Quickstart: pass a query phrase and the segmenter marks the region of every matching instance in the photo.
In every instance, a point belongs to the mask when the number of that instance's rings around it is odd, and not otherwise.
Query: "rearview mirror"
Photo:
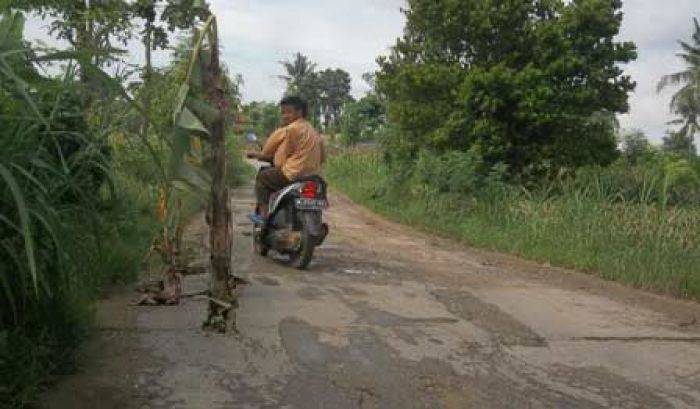
[[[258,140],[256,133],[250,132],[246,134],[246,140],[251,143],[256,143]]]

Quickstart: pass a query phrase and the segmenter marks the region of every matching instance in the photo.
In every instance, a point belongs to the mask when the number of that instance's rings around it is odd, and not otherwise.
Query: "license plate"
[[[321,199],[297,198],[295,202],[296,207],[300,209],[305,209],[316,210],[323,209],[329,206],[327,200]]]

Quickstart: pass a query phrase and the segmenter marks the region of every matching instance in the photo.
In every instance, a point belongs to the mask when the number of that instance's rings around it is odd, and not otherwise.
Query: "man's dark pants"
[[[274,192],[278,191],[287,186],[291,183],[279,168],[272,167],[259,172],[256,181],[255,191],[258,206],[262,204],[268,204],[271,196]]]

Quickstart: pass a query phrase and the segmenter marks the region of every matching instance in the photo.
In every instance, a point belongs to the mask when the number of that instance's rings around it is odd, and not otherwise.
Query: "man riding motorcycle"
[[[268,216],[268,205],[270,197],[273,193],[282,189],[297,179],[320,174],[322,165],[325,161],[325,153],[323,139],[310,123],[306,120],[307,110],[307,103],[301,98],[294,96],[286,96],[280,102],[282,126],[273,132],[265,143],[261,152],[248,152],[246,157],[263,161],[271,162],[274,166],[259,172],[255,187],[257,204],[255,213],[252,217],[256,223],[263,225]]]

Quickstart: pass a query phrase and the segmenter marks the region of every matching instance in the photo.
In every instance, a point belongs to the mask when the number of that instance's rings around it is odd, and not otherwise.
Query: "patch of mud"
[[[279,286],[280,282],[277,280],[273,278],[264,276],[255,276],[254,279],[260,283],[264,285],[271,286]]]
[[[432,291],[433,296],[446,307],[449,312],[464,319],[485,330],[491,334],[499,344],[508,346],[517,345],[522,346],[543,347],[547,346],[546,340],[541,336],[494,305],[486,303],[468,292],[441,289]]]
[[[333,290],[334,293],[353,297],[364,296],[368,296],[367,292],[355,287],[351,286],[343,285],[338,285]]]
[[[302,288],[297,291],[297,295],[302,299],[311,301],[320,299],[326,293],[319,288],[314,286],[307,286]]]
[[[373,253],[366,248],[361,248],[347,245],[345,246],[335,246],[328,248],[318,247],[322,255],[316,258],[316,264],[318,268],[342,275],[370,277],[371,276],[390,276],[402,274],[411,267],[402,262],[389,259],[383,254]]]
[[[372,307],[365,302],[349,302],[348,306],[357,313],[358,319],[362,323],[384,327],[409,326],[439,324],[453,324],[458,322],[458,319],[451,317],[407,317],[388,312],[377,308]]]
[[[257,388],[251,387],[249,378],[244,375],[228,372],[222,368],[214,367],[208,368],[218,373],[218,377],[217,386],[222,390],[226,391],[236,399],[232,400],[226,400],[218,407],[222,409],[227,408],[272,408],[277,407],[276,402],[266,394],[262,392],[261,388]],[[266,390],[272,387],[281,385],[268,384]]]
[[[393,329],[394,335],[399,339],[409,345],[415,346],[419,346],[419,342],[417,339],[416,335],[414,331],[409,331],[401,327],[397,327]],[[420,334],[424,336],[426,334]]]
[[[164,370],[147,370],[138,375],[138,380],[136,383],[137,397],[136,399],[144,402],[139,408],[166,409],[182,409],[186,408],[185,400],[173,398],[174,392],[173,388],[161,384],[160,381],[164,376]]]
[[[602,406],[614,408],[639,409],[651,408],[658,409],[670,409],[675,407],[651,390],[612,373],[603,368],[598,367],[580,368],[573,368],[562,365],[553,365],[547,369],[548,378],[560,383],[579,390],[579,394],[587,394],[597,395]]]

